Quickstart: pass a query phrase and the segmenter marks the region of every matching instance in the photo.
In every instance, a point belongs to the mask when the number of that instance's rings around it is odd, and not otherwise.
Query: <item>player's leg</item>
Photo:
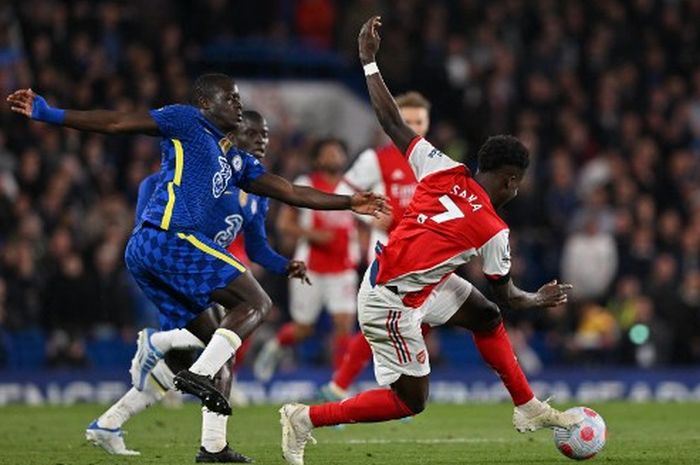
[[[283,455],[289,464],[302,465],[305,445],[311,439],[311,432],[314,427],[328,426],[349,423],[387,421],[417,414],[423,410],[428,396],[428,375],[430,371],[429,359],[420,328],[422,316],[420,309],[406,309],[398,296],[380,286],[371,288],[366,277],[358,295],[358,309],[361,328],[372,347],[375,358],[375,376],[380,385],[389,385],[392,389],[377,389],[366,391],[340,402],[331,402],[318,405],[288,404],[280,409],[283,436],[282,443]]]
[[[357,295],[357,275],[354,269],[328,276],[324,284],[324,305],[333,318],[334,329],[333,338],[333,366],[335,370],[340,366],[351,339],[357,319],[356,315]]]
[[[140,455],[137,451],[129,450],[124,443],[122,426],[131,418],[155,403],[161,400],[168,390],[174,388],[173,381],[173,372],[167,365],[165,360],[159,360],[149,373],[146,382],[141,389],[133,387],[97,419],[92,422],[86,429],[86,439],[95,445],[101,447],[108,453],[118,455]],[[180,366],[188,366],[188,363]]]
[[[202,407],[202,421],[201,444],[199,451],[195,458],[196,463],[252,463],[252,459],[236,451],[229,447],[227,439],[227,425],[229,416],[225,415],[221,415],[211,411],[206,407]],[[233,384],[232,372],[235,361],[231,359],[224,365],[215,378],[215,382],[218,389],[228,397],[230,394]]]
[[[228,400],[214,386],[211,379],[234,354],[241,345],[244,338],[260,325],[271,307],[271,300],[250,273],[246,271],[230,281],[225,287],[215,289],[211,293],[211,298],[226,308],[226,313],[220,325],[214,332],[213,336],[200,356],[190,369],[178,373],[175,380],[177,388],[200,398],[212,410],[222,414],[230,414],[230,406]],[[198,328],[187,327],[197,334]]]
[[[349,388],[357,377],[365,368],[370,361],[372,356],[371,348],[362,332],[358,330],[351,338],[341,363],[334,371],[331,381],[321,388],[321,395],[323,399],[328,401],[341,400],[347,397]]]
[[[483,359],[498,375],[510,394],[515,407],[513,419],[514,426],[519,432],[532,431],[545,427],[557,426],[567,428],[583,420],[576,415],[560,412],[534,396],[527,379],[518,362],[503,323],[500,310],[497,305],[484,297],[477,289],[473,288],[468,297],[459,307],[456,313],[447,320],[446,324],[462,327],[472,331],[474,341]],[[444,296],[447,296],[450,289],[465,288],[469,283],[455,276],[446,283]],[[439,300],[436,306],[442,306]]]
[[[265,382],[271,379],[283,354],[285,349],[308,337],[313,333],[316,322],[320,314],[322,306],[323,289],[325,284],[323,276],[309,271],[309,278],[313,284],[309,286],[304,284],[299,280],[294,279],[289,282],[290,310],[291,321],[283,325],[278,331],[274,337],[265,343],[259,352],[253,364],[253,371],[256,378]]]

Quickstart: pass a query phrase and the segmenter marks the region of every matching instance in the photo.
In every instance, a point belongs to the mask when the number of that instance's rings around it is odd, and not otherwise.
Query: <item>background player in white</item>
[[[351,167],[346,172],[335,193],[348,193],[368,190],[381,193],[387,197],[393,208],[392,215],[381,215],[368,221],[372,226],[368,250],[368,263],[375,259],[375,245],[379,242],[386,245],[388,235],[398,224],[410,202],[417,184],[415,176],[403,154],[392,142],[384,145],[362,151]],[[370,347],[363,334],[359,330],[351,339],[340,366],[335,368],[331,381],[321,388],[322,397],[326,400],[339,400],[348,396],[348,389],[370,360],[372,355]],[[418,92],[412,91],[395,97],[403,121],[418,135],[425,136],[429,129],[430,102]],[[427,331],[429,326],[425,325],[423,329]],[[357,218],[365,222],[361,216]]]
[[[292,346],[312,334],[322,309],[326,309],[333,317],[333,361],[335,367],[339,366],[355,327],[356,313],[357,274],[356,269],[359,252],[356,221],[352,212],[322,212],[285,206],[280,209],[277,222],[278,229],[282,236],[296,241],[295,260],[306,262],[312,286],[307,286],[302,282],[290,281],[289,288],[291,321],[280,328],[275,336],[263,346],[253,365],[254,373],[259,380],[267,381],[272,377],[284,348]],[[314,171],[295,180],[298,185],[310,186],[325,192],[334,192],[342,178],[347,162],[347,151],[344,142],[333,138],[325,138],[316,142],[312,148],[311,155]]]
[[[378,383],[392,388],[369,390],[349,399],[319,405],[287,404],[280,409],[282,429],[282,451],[286,462],[296,465],[304,464],[304,449],[313,428],[348,423],[385,421],[421,413],[427,401],[430,369],[429,358],[420,329],[421,323],[454,325],[471,330],[479,353],[501,378],[514,402],[513,426],[520,432],[555,426],[569,428],[582,421],[582,416],[560,412],[535,397],[515,357],[503,324],[499,308],[466,281],[452,274],[456,268],[479,255],[483,261],[483,269],[499,302],[513,309],[523,309],[554,306],[565,303],[570,286],[551,282],[532,294],[517,288],[509,277],[510,261],[507,226],[495,211],[515,196],[529,162],[528,150],[512,136],[490,137],[478,151],[479,172],[473,178],[467,167],[450,159],[410,129],[403,121],[392,97],[381,78],[375,59],[379,46],[379,17],[372,17],[362,28],[359,38],[360,60],[364,66],[370,97],[380,124],[401,151],[406,154],[419,182],[411,204],[399,225],[391,234],[387,245],[366,273],[358,295],[358,314],[361,328],[373,350],[375,373]]]

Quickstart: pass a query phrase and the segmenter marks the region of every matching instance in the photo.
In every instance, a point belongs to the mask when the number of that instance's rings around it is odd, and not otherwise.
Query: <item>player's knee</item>
[[[475,323],[474,331],[481,332],[487,332],[496,328],[502,321],[502,317],[500,309],[495,302],[487,301],[479,314],[479,317]]]
[[[414,395],[410,396],[405,396],[402,400],[406,406],[411,411],[414,416],[420,413],[425,410],[426,406],[427,400],[424,395]]]

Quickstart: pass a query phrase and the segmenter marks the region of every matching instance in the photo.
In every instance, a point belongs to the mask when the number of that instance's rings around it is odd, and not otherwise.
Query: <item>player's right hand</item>
[[[358,38],[359,57],[362,63],[365,64],[375,61],[375,56],[379,49],[381,39],[378,32],[379,27],[382,25],[380,16],[372,16],[361,28]]]
[[[536,296],[539,307],[555,307],[567,303],[568,299],[568,292],[574,287],[570,284],[564,283],[560,283],[556,280],[554,280],[544,285],[537,291]]]
[[[287,267],[288,277],[291,279],[297,278],[301,280],[302,284],[306,284],[310,285],[312,284],[307,274],[307,270],[305,262],[298,260],[290,260]]]
[[[36,119],[35,114],[40,112],[39,107],[42,106],[49,107],[45,100],[31,89],[19,89],[8,96],[6,100],[10,105],[12,111],[23,115],[29,118]]]

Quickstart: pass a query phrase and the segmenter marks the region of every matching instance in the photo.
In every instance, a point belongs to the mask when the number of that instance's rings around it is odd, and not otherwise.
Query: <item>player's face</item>
[[[424,137],[427,133],[429,129],[429,115],[427,109],[419,107],[402,107],[400,111],[402,118],[407,125],[418,135]]]
[[[518,170],[517,172],[512,172],[507,175],[507,179],[504,191],[503,200],[501,203],[502,206],[517,197],[520,185],[522,180],[524,176],[524,172]]]
[[[323,146],[320,151],[315,164],[317,169],[334,175],[341,173],[344,171],[347,161],[347,156],[342,146],[336,143],[330,143]]]
[[[264,157],[266,152],[267,146],[269,142],[269,130],[266,120],[255,120],[245,119],[237,133],[236,141],[238,147],[254,155],[260,159]]]
[[[236,130],[238,126],[242,121],[242,106],[239,91],[232,79],[231,81],[222,84],[214,93],[209,103],[209,108],[206,110],[210,117],[219,127],[222,131],[226,132]]]

